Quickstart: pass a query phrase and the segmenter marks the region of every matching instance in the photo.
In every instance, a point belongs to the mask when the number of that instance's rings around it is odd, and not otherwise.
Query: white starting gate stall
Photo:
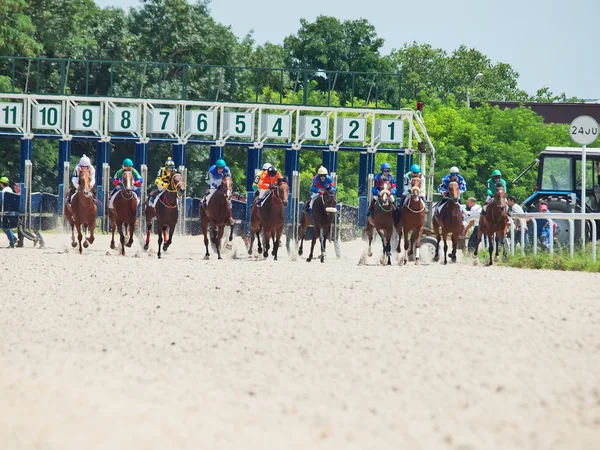
[[[94,164],[101,172],[97,179],[104,207],[99,209],[104,231],[108,231],[107,210],[110,174],[109,161],[111,141],[135,143],[134,165],[141,170],[147,187],[148,142],[172,143],[174,161],[187,182],[186,144],[210,145],[210,165],[222,157],[224,147],[229,145],[247,147],[246,188],[248,201],[244,217],[233,217],[249,224],[253,174],[260,169],[263,149],[276,148],[285,150],[285,174],[292,180],[290,206],[288,210],[288,236],[297,241],[300,215],[299,156],[302,151],[321,151],[324,164],[336,179],[344,177],[338,170],[338,151],[359,153],[359,202],[355,227],[364,227],[370,190],[367,186],[368,175],[376,172],[375,156],[378,152],[397,156],[397,178],[400,183],[413,160],[420,163],[427,180],[428,220],[430,224],[435,150],[427,133],[420,110],[305,106],[280,104],[234,103],[210,101],[166,100],[30,94],[0,94],[0,105],[16,110],[0,126],[14,130],[4,134],[30,142],[22,147],[22,157],[31,157],[31,139],[59,137],[59,170],[69,170],[63,164],[69,160],[71,140],[96,141],[97,147]],[[344,228],[342,210],[348,205],[339,205],[332,239],[339,240]],[[181,200],[179,233],[185,232],[187,191]],[[64,174],[62,191],[58,197],[61,204],[70,182]],[[146,200],[145,189],[141,189],[142,201]]]

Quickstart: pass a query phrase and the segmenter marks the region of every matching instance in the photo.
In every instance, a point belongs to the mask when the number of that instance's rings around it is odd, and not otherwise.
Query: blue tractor
[[[576,213],[581,212],[582,205],[581,198],[581,172],[582,152],[580,148],[568,147],[547,147],[533,163],[513,181],[513,184],[535,165],[539,165],[536,185],[534,193],[522,203],[525,212],[537,212],[540,201],[545,201],[548,205],[549,211],[553,213]],[[586,156],[586,195],[583,203],[586,212],[600,213],[600,148],[587,149]],[[569,222],[565,220],[558,220],[558,241],[564,245],[568,245],[569,239]],[[581,237],[581,226],[575,221],[575,238],[577,242]],[[591,228],[588,223],[586,241],[590,240]],[[600,231],[600,222],[597,220],[597,230]]]

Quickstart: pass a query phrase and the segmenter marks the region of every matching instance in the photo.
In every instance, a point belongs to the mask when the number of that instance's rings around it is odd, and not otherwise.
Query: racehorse
[[[499,258],[499,244],[501,243],[503,247],[503,261],[507,259],[507,245],[506,240],[507,230],[509,225],[508,210],[506,202],[506,196],[503,184],[497,183],[494,198],[487,206],[485,215],[480,216],[479,222],[478,241],[473,256],[476,260],[480,243],[484,233],[488,236],[490,259],[488,266],[492,265],[493,242],[492,238],[495,234],[496,249],[494,259],[497,262]]]
[[[261,208],[258,208],[257,201],[253,202],[251,217],[251,240],[248,254],[252,256],[253,250],[253,244],[256,236],[258,243],[258,253],[262,252],[260,237],[260,231],[263,230],[264,234],[264,251],[263,255],[265,258],[269,256],[270,242],[271,235],[273,239],[273,252],[274,260],[277,260],[277,254],[286,218],[286,208],[288,204],[289,190],[288,179],[285,177],[279,179],[276,185],[272,186],[267,198],[263,202]]]
[[[211,229],[211,242],[215,245],[218,257],[218,259],[222,259],[220,251],[221,249],[221,240],[223,236],[225,227],[229,222],[231,207],[230,202],[232,194],[232,181],[231,177],[225,177],[221,184],[213,194],[206,208],[200,207],[200,218],[201,226],[204,237],[204,242],[206,249],[205,260],[209,259],[210,255],[208,247],[208,228],[209,222]],[[233,238],[233,226],[231,226],[231,230],[229,238],[230,243]],[[229,242],[227,247],[232,248]]]
[[[447,264],[447,235],[452,233],[452,252],[450,256],[452,262],[456,262],[456,254],[458,246],[459,238],[463,228],[463,220],[462,211],[459,202],[459,187],[457,182],[451,182],[449,185],[449,198],[445,203],[441,211],[436,215],[434,215],[433,226],[434,227],[437,241],[436,246],[436,251],[434,259],[437,263],[439,259],[440,227],[444,242],[444,264]]]
[[[156,216],[158,223],[158,251],[157,255],[160,260],[161,256],[161,247],[164,238],[165,243],[162,247],[162,251],[166,251],[172,242],[172,238],[178,218],[178,198],[185,192],[185,184],[180,173],[177,172],[171,176],[169,184],[165,191],[159,198],[155,207],[150,206],[148,201],[145,206],[145,215],[147,228],[144,249],[147,250],[149,246],[152,224],[152,219]],[[169,233],[167,240],[167,229]]]
[[[96,209],[95,199],[91,191],[90,171],[89,168],[82,168],[79,174],[79,185],[71,200],[70,206],[66,200],[64,203],[64,216],[71,226],[72,232],[72,240],[71,244],[74,249],[77,245],[74,234],[74,228],[77,228],[78,235],[79,253],[82,254],[82,227],[86,236],[83,245],[86,248],[95,241],[94,235],[97,207]],[[89,238],[87,236],[87,231],[91,232]]]
[[[313,259],[313,252],[317,236],[319,237],[321,249],[321,255],[319,256],[321,263],[325,263],[326,249],[326,242],[329,236],[333,219],[337,210],[336,192],[330,188],[325,191],[313,202],[312,213],[306,210],[303,210],[300,223],[301,228],[300,239],[300,247],[297,253],[301,256],[303,252],[303,243],[306,232],[309,225],[314,225],[310,254],[306,261],[309,262]]]
[[[396,251],[400,254],[400,248],[402,233],[404,233],[404,245],[405,251],[403,264],[407,264],[408,256],[413,254],[413,247],[416,253],[415,260],[416,265],[420,265],[420,251],[421,239],[425,223],[425,215],[426,217],[425,205],[421,198],[421,177],[418,178],[412,178],[411,182],[410,193],[402,208],[402,212],[396,224],[396,229],[399,237],[398,244]],[[411,233],[410,245],[407,236]]]
[[[116,227],[119,231],[121,247],[121,254],[125,256],[125,246],[132,247],[136,220],[137,218],[137,200],[134,191],[135,188],[133,180],[133,175],[131,171],[124,171],[122,175],[121,188],[113,202],[113,209],[109,211],[109,220],[111,224],[112,232],[112,237],[110,245],[111,250],[115,248],[114,236]],[[125,237],[129,230],[129,240],[125,245]]]
[[[391,200],[391,182],[385,179],[381,185],[379,195],[374,207],[373,212],[368,218],[366,226],[366,231],[368,238],[368,257],[372,256],[372,251],[371,247],[373,236],[373,230],[376,230],[382,241],[384,254],[381,261],[383,264],[387,255],[387,265],[391,265],[391,240],[394,229],[394,206]]]

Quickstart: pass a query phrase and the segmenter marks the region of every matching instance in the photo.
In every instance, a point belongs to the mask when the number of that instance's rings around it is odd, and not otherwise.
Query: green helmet
[[[491,177],[499,176],[503,176],[502,175],[500,171],[496,169],[497,170],[495,170],[491,173]]]
[[[414,173],[421,173],[421,169],[419,165],[415,164],[413,164],[410,169],[411,172]]]
[[[125,160],[124,158],[122,165],[127,167],[128,166],[133,166],[133,161],[131,159],[127,158]]]
[[[0,183],[9,184],[9,179],[6,177],[4,176],[0,178]]]
[[[226,166],[226,162],[222,159],[218,159],[215,164],[217,168],[224,168]]]

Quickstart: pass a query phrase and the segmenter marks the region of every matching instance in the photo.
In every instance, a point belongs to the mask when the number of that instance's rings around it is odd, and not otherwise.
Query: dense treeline
[[[367,19],[341,21],[333,17],[320,16],[313,22],[300,19],[300,28],[279,43],[255,44],[251,34],[237,38],[228,26],[216,22],[210,15],[209,2],[201,0],[191,4],[184,0],[142,0],[136,9],[100,8],[91,0],[4,0],[0,14],[0,55],[128,61],[156,61],[174,64],[167,67],[166,86],[152,73],[135,73],[133,68],[124,68],[113,80],[115,94],[138,91],[145,97],[157,96],[158,89],[179,92],[180,63],[277,68],[288,68],[283,79],[278,71],[262,73],[260,92],[256,92],[254,73],[223,74],[222,96],[242,101],[256,98],[265,101],[283,92],[285,102],[297,101],[304,83],[309,83],[312,104],[371,104],[373,95],[369,82],[353,86],[348,75],[322,75],[327,70],[389,73],[400,74],[401,84],[393,77],[380,77],[379,104],[395,105],[400,97],[403,106],[414,107],[418,99],[425,102],[425,122],[438,154],[436,169],[438,179],[452,165],[459,166],[467,181],[470,193],[482,198],[484,182],[493,168],[499,168],[510,181],[547,145],[569,145],[565,127],[556,125],[544,125],[541,117],[524,108],[503,111],[485,106],[471,110],[464,103],[466,90],[478,72],[484,76],[470,88],[472,100],[569,101],[564,94],[555,95],[543,86],[533,97],[517,87],[518,74],[508,63],[494,62],[475,49],[462,46],[450,53],[426,44],[406,43],[385,56],[381,51],[384,43]],[[34,189],[50,191],[56,190],[57,142],[35,140],[34,145]],[[339,161],[340,201],[356,203],[358,155],[340,153]],[[204,190],[203,179],[208,160],[208,148],[188,146],[188,164],[192,193],[199,196]],[[0,171],[13,179],[18,178],[19,142],[0,140]],[[233,169],[236,189],[244,190],[245,153],[242,149],[226,148],[226,159]],[[307,151],[301,155],[302,185],[306,193],[313,172],[320,163],[320,153]],[[153,175],[170,151],[167,145],[152,145],[149,168]],[[89,75],[90,92],[106,92],[108,77],[99,69]],[[133,153],[132,145],[117,144],[113,148],[110,165],[116,169],[123,158]],[[57,85],[61,75],[57,64],[43,67],[42,84]],[[201,92],[206,81],[206,73],[197,72],[189,75],[188,93]],[[9,62],[0,60],[0,91],[11,90]],[[521,199],[532,191],[534,177],[530,174],[523,179],[518,187],[509,186]],[[73,163],[83,154],[95,155],[95,146],[90,143],[73,143]],[[265,159],[282,167],[283,151],[265,151]],[[30,82],[25,67],[19,67],[17,87]],[[293,76],[298,69],[311,69],[315,75],[308,79]],[[74,83],[83,77],[74,65],[68,69]],[[332,85],[336,95],[329,99],[326,93]],[[65,82],[65,94],[75,86]],[[385,159],[385,155],[378,154],[377,165]]]

